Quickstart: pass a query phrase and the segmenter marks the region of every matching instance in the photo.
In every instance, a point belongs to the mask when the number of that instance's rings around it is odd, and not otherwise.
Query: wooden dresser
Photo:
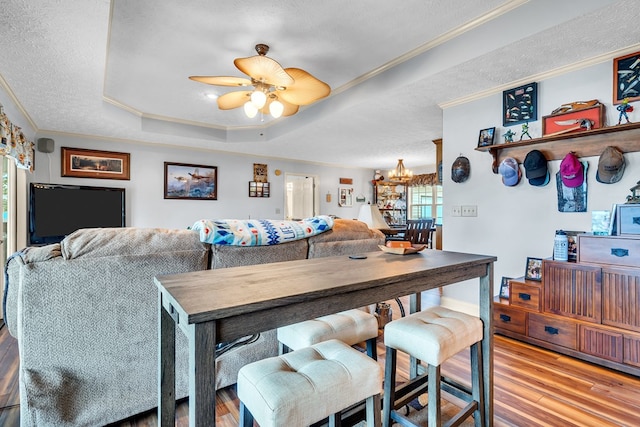
[[[542,282],[526,280],[522,278],[509,280],[509,300],[496,298],[494,302],[494,320],[495,332],[581,359],[632,374],[640,377],[640,236],[633,235],[615,236],[596,236],[586,234],[578,236],[578,263],[543,260]]]

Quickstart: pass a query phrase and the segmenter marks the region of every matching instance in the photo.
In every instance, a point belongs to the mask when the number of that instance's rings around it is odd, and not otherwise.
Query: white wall
[[[202,218],[250,218],[277,219],[284,218],[284,172],[319,175],[320,214],[331,214],[344,218],[357,218],[360,203],[355,202],[352,208],[339,207],[337,203],[340,177],[352,178],[355,194],[364,194],[370,201],[372,172],[368,169],[327,167],[323,165],[209,151],[112,141],[53,134],[39,133],[36,138],[47,137],[55,140],[55,150],[52,154],[36,153],[35,169],[33,174],[28,175],[28,181],[33,182],[101,186],[126,188],[126,203],[127,225],[137,227],[185,228]],[[130,181],[61,177],[60,149],[62,147],[84,148],[131,153],[131,177]],[[188,163],[218,167],[218,200],[164,200],[163,195],[164,162]],[[253,180],[253,163],[268,164],[268,179],[271,184],[271,196],[267,198],[248,198],[248,182]],[[328,191],[332,194],[332,203],[327,203],[325,197]],[[279,168],[283,173],[277,177],[274,172]]]
[[[498,294],[501,276],[523,277],[527,257],[547,258],[552,256],[553,239],[556,229],[591,231],[591,210],[610,210],[613,203],[622,203],[640,177],[640,153],[625,153],[626,167],[623,179],[619,183],[606,185],[596,181],[595,177],[599,156],[584,158],[589,164],[587,178],[588,192],[586,213],[558,213],[555,175],[559,168],[560,160],[548,162],[552,181],[545,187],[532,187],[524,176],[524,166],[520,166],[523,176],[521,181],[515,188],[502,185],[500,176],[492,173],[492,156],[475,150],[480,129],[496,126],[496,138],[503,142],[502,136],[509,128],[521,135],[521,125],[502,128],[502,92],[482,99],[446,109],[443,114],[444,212],[443,249],[447,250],[494,255],[498,258],[494,272],[494,294]],[[538,82],[538,121],[530,123],[530,134],[535,138],[541,136],[541,117],[550,114],[552,110],[567,102],[597,99],[605,105],[608,126],[618,123],[618,113],[612,103],[612,63],[606,62],[579,71]],[[446,287],[443,302],[477,304],[477,293],[465,291],[470,282]],[[471,176],[466,182],[459,184],[451,181],[451,164],[461,154],[469,158],[471,165]],[[477,205],[478,217],[451,217],[451,208],[455,205]],[[631,121],[639,121],[639,106],[636,102],[636,111],[630,114]],[[567,153],[573,147],[567,145]]]

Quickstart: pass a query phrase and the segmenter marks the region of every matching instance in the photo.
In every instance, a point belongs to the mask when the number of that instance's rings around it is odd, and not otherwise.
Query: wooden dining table
[[[175,324],[186,334],[189,344],[189,426],[215,426],[215,344],[298,322],[411,294],[411,312],[420,310],[419,294],[423,291],[478,278],[479,315],[484,324],[483,348],[485,409],[486,417],[484,425],[491,426],[493,421],[493,328],[492,324],[493,264],[498,258],[491,256],[432,250],[426,250],[409,255],[390,254],[381,251],[366,253],[364,259],[350,259],[349,255],[201,271],[154,277],[159,293],[159,387],[158,418],[161,426],[175,426]]]

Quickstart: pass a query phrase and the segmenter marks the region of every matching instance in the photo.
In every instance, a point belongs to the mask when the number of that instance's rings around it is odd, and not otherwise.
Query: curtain
[[[4,112],[2,106],[0,106],[0,155],[4,155],[14,159],[17,167],[33,171],[34,143],[26,139],[20,127],[12,124]]]
[[[426,174],[415,175],[408,183],[409,186],[428,186],[439,185],[440,183],[438,182],[437,173],[432,173]]]

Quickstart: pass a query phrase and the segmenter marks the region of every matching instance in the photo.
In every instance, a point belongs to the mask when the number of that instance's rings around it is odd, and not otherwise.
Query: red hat
[[[584,172],[583,165],[573,152],[569,152],[563,159],[560,166],[560,171],[562,182],[566,187],[573,188],[581,186],[584,181]]]

